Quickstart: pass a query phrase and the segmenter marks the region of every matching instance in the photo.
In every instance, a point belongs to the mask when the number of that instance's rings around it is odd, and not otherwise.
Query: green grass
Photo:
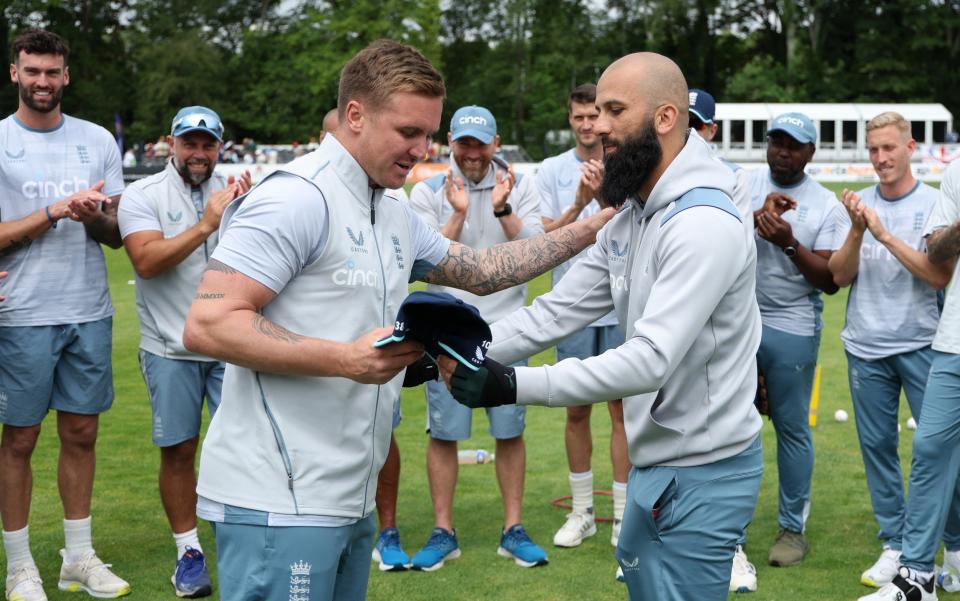
[[[525,570],[495,555],[503,512],[492,465],[462,466],[454,515],[464,556],[436,573],[382,573],[372,569],[368,598],[375,601],[455,599],[478,600],[500,597],[515,600],[609,599],[626,597],[625,587],[613,580],[615,565],[607,524],[579,548],[562,551],[549,545],[566,512],[551,506],[550,500],[568,494],[563,438],[564,410],[530,407],[527,416],[527,462],[524,522],[533,539],[546,547],[552,563],[544,568]],[[758,568],[760,591],[747,600],[854,599],[868,590],[858,584],[859,573],[874,561],[880,550],[853,423],[837,424],[832,417],[837,408],[853,412],[847,387],[845,360],[838,335],[842,324],[846,293],[825,298],[823,341],[820,354],[823,373],[818,425],[814,431],[816,458],[808,533],[813,551],[801,568],[773,569],[762,562],[776,533],[777,484],[774,429],[766,420],[763,437],[767,467],[747,549]],[[93,504],[95,545],[102,558],[114,564],[115,571],[132,583],[134,599],[173,599],[169,582],[175,552],[156,486],[158,453],[151,443],[149,405],[137,365],[138,334],[131,269],[123,251],[106,251],[115,308],[113,355],[116,399],[113,409],[101,418],[97,477]],[[421,389],[403,391],[403,422],[396,432],[403,459],[398,519],[406,549],[412,554],[424,543],[433,525],[425,467],[424,398]],[[35,482],[31,520],[33,550],[51,600],[73,598],[56,590],[62,534],[62,511],[55,484],[57,447],[54,421],[48,419],[33,461]],[[594,410],[594,469],[597,487],[610,488],[609,418],[602,404]],[[477,415],[473,438],[460,448],[494,448],[484,416]],[[900,444],[904,467],[908,466],[912,433],[904,429]],[[212,560],[215,551],[209,525],[201,524],[202,542]],[[531,296],[546,291],[550,280],[544,275],[530,285]],[[599,515],[611,515],[610,499],[599,496]],[[554,361],[552,350],[538,355],[532,363]],[[901,422],[909,415],[904,405]]]

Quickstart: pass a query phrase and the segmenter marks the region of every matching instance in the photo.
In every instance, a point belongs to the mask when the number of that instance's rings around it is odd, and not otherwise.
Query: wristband
[[[57,220],[54,219],[51,214],[49,210],[49,206],[44,207],[44,208],[46,216],[51,224],[52,229],[57,227]]]
[[[402,385],[405,388],[414,387],[429,381],[437,380],[439,376],[438,366],[430,356],[425,353],[420,359],[407,367]]]
[[[504,217],[512,214],[512,207],[508,201],[500,211],[494,211],[494,217],[499,218]]]

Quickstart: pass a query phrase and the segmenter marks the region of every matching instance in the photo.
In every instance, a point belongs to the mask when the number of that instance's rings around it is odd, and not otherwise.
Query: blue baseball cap
[[[490,144],[497,134],[497,127],[495,118],[489,110],[479,106],[472,105],[458,109],[454,114],[451,120],[450,133],[454,141],[464,137],[472,137],[484,144]]]
[[[804,144],[815,144],[817,137],[817,133],[813,123],[809,117],[802,113],[796,112],[792,112],[777,116],[772,122],[770,127],[767,132],[768,137],[771,133],[778,131],[782,131],[797,141]]]
[[[713,96],[707,92],[701,89],[691,88],[689,91],[689,112],[693,114],[703,123],[708,125],[712,124],[715,116],[715,100]]]
[[[447,293],[417,291],[410,294],[400,306],[392,335],[374,342],[374,347],[380,347],[409,339],[424,343],[426,353],[434,359],[444,353],[475,372],[484,361],[492,338],[490,329],[477,308]]]
[[[171,135],[175,137],[179,137],[194,131],[201,131],[213,136],[217,141],[222,141],[223,131],[223,126],[219,115],[211,109],[201,106],[189,106],[179,110],[172,122]]]

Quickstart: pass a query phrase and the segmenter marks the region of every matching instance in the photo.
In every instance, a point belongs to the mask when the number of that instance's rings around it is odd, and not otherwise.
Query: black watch
[[[792,259],[797,255],[799,243],[795,242],[790,245],[782,248],[783,252],[787,257]]]
[[[494,216],[498,218],[504,217],[510,215],[513,211],[512,207],[508,201],[500,211],[494,211]]]

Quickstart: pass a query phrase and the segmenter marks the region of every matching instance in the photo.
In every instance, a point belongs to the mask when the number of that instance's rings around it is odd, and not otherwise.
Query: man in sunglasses
[[[815,153],[816,130],[810,118],[800,113],[787,113],[774,118],[767,133],[767,168],[751,171],[749,180],[757,238],[757,297],[763,325],[757,364],[766,377],[770,413],[777,435],[779,483],[779,533],[767,559],[771,565],[784,567],[799,565],[810,550],[804,534],[805,525],[810,509],[810,492],[814,454],[808,414],[822,326],[820,291],[832,294],[838,290],[828,267],[836,224],[842,209],[834,194],[805,174],[805,167]]]
[[[62,114],[60,100],[70,80],[67,42],[54,33],[32,29],[15,38],[12,48],[11,79],[20,94],[17,112],[0,122],[0,271],[10,272],[3,293],[7,298],[0,308],[0,421],[4,424],[0,449],[0,512],[7,565],[6,597],[30,601],[47,599],[29,545],[28,518],[32,487],[31,458],[45,416],[50,409],[57,411],[57,431],[60,441],[58,484],[64,508],[65,545],[58,587],[65,590],[84,590],[99,597],[115,597],[130,593],[130,585],[112,573],[97,556],[92,545],[91,508],[99,414],[110,408],[114,397],[111,361],[112,307],[101,243],[116,248],[121,244],[115,211],[123,186],[120,154],[115,140],[103,127]]]
[[[196,478],[194,465],[205,397],[211,418],[219,405],[224,363],[187,351],[181,342],[185,319],[207,261],[217,244],[217,232],[225,206],[250,188],[249,171],[237,181],[213,173],[222,144],[223,128],[219,115],[206,107],[192,106],[181,109],[172,121],[172,157],[162,172],[135,182],[124,191],[118,217],[124,245],[136,272],[137,310],[141,328],[139,362],[151,402],[153,442],[160,448],[159,490],[178,552],[172,582],[177,595],[194,598],[210,595],[212,589],[196,527]]]

